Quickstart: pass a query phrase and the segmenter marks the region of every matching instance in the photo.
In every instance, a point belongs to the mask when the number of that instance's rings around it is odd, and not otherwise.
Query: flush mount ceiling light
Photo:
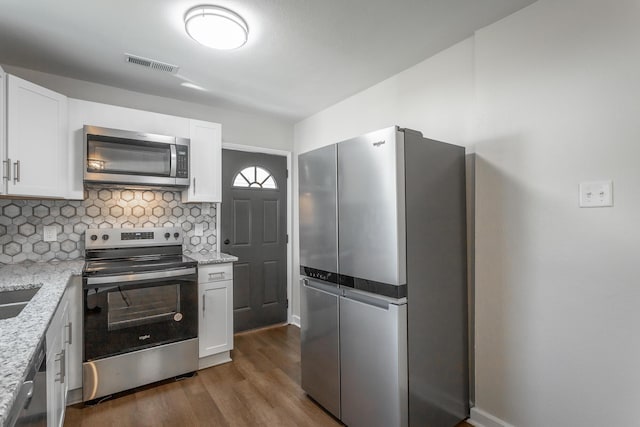
[[[248,35],[248,26],[242,17],[236,13],[228,9],[218,6],[204,5],[192,8],[186,14],[184,19],[185,23],[185,30],[189,36],[201,44],[216,49],[233,49],[241,47],[246,43]]]

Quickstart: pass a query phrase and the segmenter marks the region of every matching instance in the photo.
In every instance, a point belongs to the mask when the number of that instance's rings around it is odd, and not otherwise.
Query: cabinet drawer
[[[226,263],[224,264],[219,264],[204,266],[199,266],[198,269],[199,283],[205,283],[221,281],[228,280],[232,279],[233,275],[233,265],[230,263]]]

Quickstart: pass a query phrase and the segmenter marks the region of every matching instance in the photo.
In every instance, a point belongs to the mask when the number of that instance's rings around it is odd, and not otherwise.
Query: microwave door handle
[[[170,177],[174,177],[175,178],[177,174],[177,156],[176,145],[171,143],[170,148],[170,157],[171,155],[170,164]]]

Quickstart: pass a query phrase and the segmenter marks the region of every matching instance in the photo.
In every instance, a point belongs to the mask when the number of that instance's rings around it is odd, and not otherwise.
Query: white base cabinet
[[[83,316],[82,293],[82,276],[72,276],[69,282],[65,293],[65,297],[68,302],[68,331],[67,329],[69,343],[68,358],[68,391],[82,389],[82,353],[83,347],[82,342],[83,338],[82,321]],[[77,403],[77,401],[70,402],[67,398],[69,404]]]
[[[209,366],[231,360],[227,356],[221,353],[228,353],[233,347],[233,269],[231,263],[226,263],[199,267],[199,359],[207,358]],[[218,357],[210,357],[215,355],[221,355]]]
[[[73,276],[46,331],[47,422],[47,427],[62,427],[64,423],[64,417],[68,391],[74,388],[81,387],[82,378],[81,369],[81,353],[82,349],[81,340],[81,283],[80,276]]]
[[[66,397],[68,389],[68,380],[67,375],[69,363],[68,362],[69,341],[68,326],[68,302],[64,296],[47,331],[46,337],[47,393],[47,425],[50,427],[62,427],[64,422],[64,418],[66,403]]]

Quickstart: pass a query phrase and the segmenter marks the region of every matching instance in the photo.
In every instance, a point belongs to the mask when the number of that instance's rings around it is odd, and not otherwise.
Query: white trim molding
[[[199,370],[214,366],[232,361],[229,350],[224,352],[204,357],[199,359]]]
[[[499,418],[480,409],[476,407],[472,407],[470,411],[470,418],[466,422],[474,426],[479,427],[515,427]]]
[[[290,174],[287,178],[287,233],[288,237],[287,250],[287,298],[289,302],[287,312],[288,323],[296,324],[292,316],[292,305],[293,307],[292,292],[293,262],[293,252],[292,247],[293,237],[292,228],[293,220],[292,179]],[[268,154],[286,157],[287,167],[288,174],[292,173],[292,151],[274,149],[263,147],[250,146],[232,143],[226,143],[222,141],[222,149]],[[217,210],[216,218],[218,225],[217,233],[220,229],[220,215]],[[299,327],[299,317],[297,325]],[[220,234],[217,240],[219,242]]]
[[[291,324],[300,328],[301,327],[300,320],[300,316],[296,315],[292,315]]]

